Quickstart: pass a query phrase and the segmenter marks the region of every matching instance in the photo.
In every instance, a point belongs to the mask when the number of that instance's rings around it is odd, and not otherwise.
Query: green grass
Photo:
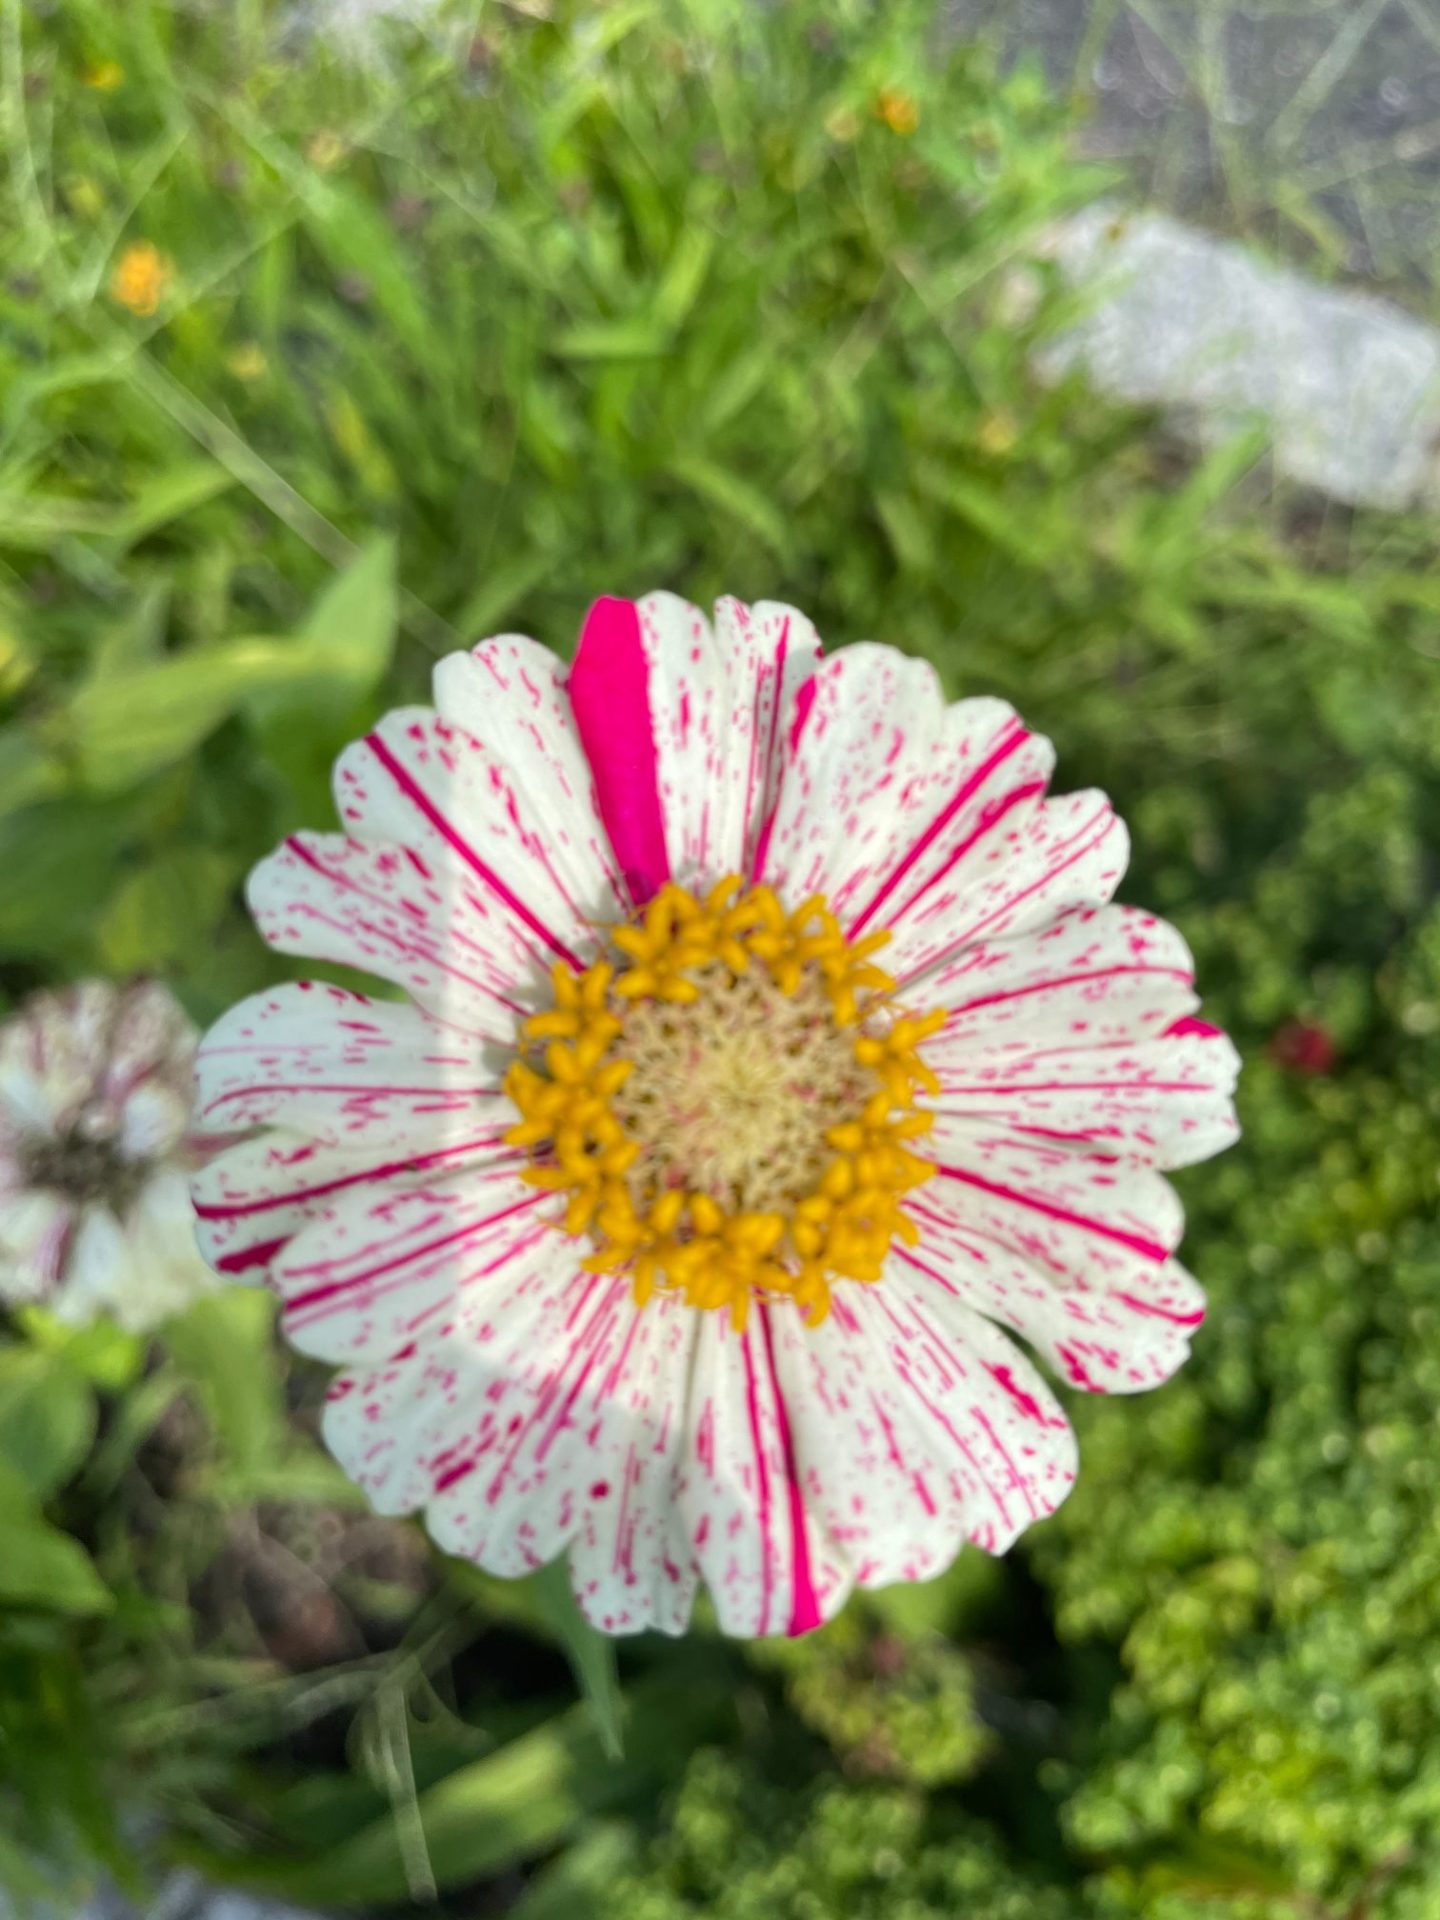
[[[447,10],[430,33],[393,33],[363,68],[285,30],[288,8],[75,0],[43,19],[0,0],[0,998],[84,972],[158,971],[204,1020],[277,973],[242,911],[243,873],[289,826],[329,824],[328,761],[386,703],[422,696],[431,660],[490,631],[522,629],[565,651],[592,596],[654,587],[794,599],[834,642],[875,636],[934,659],[952,693],[1002,692],[1060,745],[1062,787],[1103,782],[1131,822],[1137,853],[1129,893],[1180,921],[1214,1006],[1248,1054],[1244,1146],[1186,1179],[1191,1258],[1216,1300],[1190,1371],[1151,1400],[1074,1407],[1085,1467],[1073,1502],[1003,1566],[969,1556],[935,1586],[866,1603],[813,1644],[747,1653],[709,1638],[627,1649],[614,1682],[544,1589],[500,1589],[428,1560],[411,1531],[365,1517],[308,1440],[320,1381],[276,1355],[258,1298],[207,1303],[152,1349],[16,1323],[0,1348],[0,1457],[50,1464],[10,1499],[38,1563],[68,1533],[69,1588],[0,1610],[0,1884],[125,1858],[114,1817],[160,1816],[172,1847],[231,1877],[343,1906],[440,1894],[462,1913],[477,1881],[527,1920],[830,1920],[830,1915],[1111,1920],[1423,1920],[1440,1867],[1433,1667],[1437,1631],[1435,1173],[1440,1160],[1440,937],[1434,912],[1440,607],[1433,530],[1273,496],[1253,441],[1189,465],[1144,420],[1031,376],[1031,353],[1072,311],[1035,247],[1045,222],[1111,185],[1031,70],[1001,76],[983,47],[938,48],[928,8],[685,0]],[[146,242],[172,265],[154,314],[127,312],[110,291],[126,248]],[[1307,1079],[1274,1036],[1296,1020],[1325,1028],[1339,1065]],[[917,109],[910,133],[878,111],[887,88]],[[37,1365],[56,1416],[35,1428]]]

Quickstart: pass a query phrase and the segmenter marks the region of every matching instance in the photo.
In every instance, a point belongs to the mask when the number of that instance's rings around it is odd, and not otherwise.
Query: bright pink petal
[[[837,1611],[849,1587],[848,1575],[805,1503],[795,1436],[801,1410],[787,1394],[777,1368],[776,1347],[788,1310],[757,1306],[743,1335],[736,1333],[725,1316],[709,1312],[700,1315],[690,1393],[686,1442],[678,1472],[678,1497],[689,1548],[711,1592],[722,1631],[742,1637],[802,1633]]]
[[[657,761],[658,751],[646,653],[637,603],[607,596],[594,603],[587,614],[567,684],[578,735],[590,765],[600,813],[632,902],[641,906],[672,877],[667,857]]]
[[[878,1287],[842,1289],[826,1323],[807,1330],[794,1315],[776,1321],[780,1376],[795,1414],[796,1453],[805,1505],[859,1586],[870,1587],[932,1577],[945,1568],[966,1540],[999,1553],[1029,1524],[1054,1510],[1068,1491],[1075,1474],[1075,1441],[1064,1415],[1032,1364],[1001,1331],[927,1276],[893,1259]]]
[[[347,1148],[364,1151],[380,1143],[402,1143],[406,1151],[423,1152],[429,1139],[463,1128],[478,1135],[494,1131],[512,1111],[470,1037],[434,1022],[412,1006],[374,1001],[350,991],[322,984],[296,983],[253,996],[227,1013],[204,1039],[197,1062],[197,1118],[214,1131],[238,1132],[261,1125],[277,1125],[303,1133],[326,1134]]]
[[[641,898],[668,877],[701,888],[729,872],[750,872],[768,833],[796,697],[813,672],[820,646],[811,623],[793,609],[774,603],[718,602],[713,629],[703,613],[672,594],[655,592],[637,603],[601,601],[588,618],[570,684],[577,719],[597,780],[611,837],[632,873]]]

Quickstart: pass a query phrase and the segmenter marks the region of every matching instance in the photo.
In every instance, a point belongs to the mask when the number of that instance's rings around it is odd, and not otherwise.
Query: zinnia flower
[[[1076,1468],[1071,1427],[1027,1348],[1077,1387],[1131,1393],[1166,1379],[1203,1315],[1200,1289],[1174,1259],[1182,1212],[1159,1169],[1203,1158],[1233,1138],[1234,1050],[1194,1013],[1191,961],[1177,933],[1138,909],[1107,904],[1126,865],[1126,833],[1100,793],[1045,798],[1052,750],[997,699],[946,703],[930,666],[868,643],[823,659],[813,626],[787,606],[721,601],[714,622],[669,594],[595,605],[569,671],[531,639],[495,638],[438,665],[434,707],[395,712],[340,757],[335,787],[343,834],[296,834],[252,876],[253,912],[275,948],[367,970],[406,992],[402,1003],[317,984],[282,985],[235,1008],[201,1046],[201,1107],[211,1125],[267,1129],[210,1164],[197,1188],[203,1239],[222,1272],[270,1276],[295,1345],[339,1366],[324,1421],[328,1444],[382,1512],[423,1510],[437,1543],[501,1575],[522,1575],[568,1551],[578,1601],[601,1629],[682,1631],[702,1578],[729,1633],[800,1632],[835,1612],[849,1590],[937,1574],[965,1541],[998,1553],[1063,1498]]]
[[[108,1315],[131,1332],[150,1329],[217,1284],[196,1246],[188,1183],[205,1147],[188,1132],[196,1032],[169,992],[153,982],[120,986],[94,979],[71,988],[34,995],[0,1030],[0,1298],[12,1304],[39,1304],[75,1325]]]

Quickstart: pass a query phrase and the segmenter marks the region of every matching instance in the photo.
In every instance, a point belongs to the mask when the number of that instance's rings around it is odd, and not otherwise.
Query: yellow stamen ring
[[[701,898],[673,883],[656,895],[637,922],[612,930],[614,956],[580,973],[554,968],[554,1006],[528,1019],[504,1087],[522,1117],[505,1137],[536,1156],[525,1181],[564,1199],[563,1231],[595,1240],[584,1267],[597,1273],[631,1268],[637,1302],[666,1287],[699,1309],[726,1308],[742,1330],[752,1297],[789,1295],[816,1326],[828,1315],[835,1280],[877,1282],[892,1241],[916,1237],[900,1201],[935,1171],[913,1148],[932,1120],[914,1107],[917,1092],[938,1093],[940,1085],[916,1049],[944,1023],[943,1012],[890,1018],[894,983],[871,959],[890,937],[884,931],[850,942],[820,894],[788,913],[773,890],[731,875]]]

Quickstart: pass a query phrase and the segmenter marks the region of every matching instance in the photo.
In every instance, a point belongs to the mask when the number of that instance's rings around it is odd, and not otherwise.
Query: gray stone
[[[319,1920],[299,1909],[235,1891],[210,1888],[194,1873],[178,1871],[166,1877],[142,1909],[112,1889],[103,1889],[78,1908],[53,1904],[38,1912],[31,1904],[24,1909],[23,1920]],[[0,1889],[0,1920],[22,1920],[22,1913]]]
[[[1121,212],[1102,203],[1056,226],[1046,245],[1068,280],[1087,294],[1087,311],[1074,327],[1046,350],[1041,363],[1052,371],[1079,365],[1098,389],[1117,398],[1168,408],[1205,443],[1214,443],[1252,419],[1267,425],[1279,472],[1346,502],[1393,509],[1440,506],[1440,333],[1373,295],[1329,288],[1156,212]]]

